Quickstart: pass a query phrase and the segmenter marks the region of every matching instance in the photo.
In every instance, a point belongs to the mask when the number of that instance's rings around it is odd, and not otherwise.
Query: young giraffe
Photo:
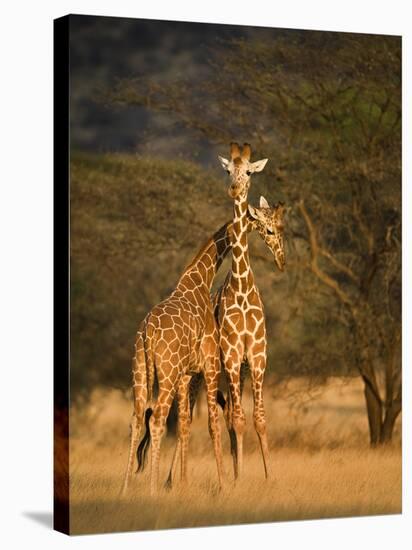
[[[137,333],[132,367],[134,404],[134,410],[131,422],[131,434],[128,464],[123,487],[123,494],[129,485],[140,432],[145,417],[151,440],[151,494],[155,493],[158,486],[160,451],[161,440],[164,433],[166,421],[176,390],[180,396],[184,396],[192,375],[202,371],[205,380],[209,418],[209,431],[213,441],[218,473],[219,486],[222,482],[222,463],[220,431],[216,399],[220,369],[217,328],[210,298],[210,289],[216,272],[231,246],[227,223],[206,244],[183,273],[175,289],[169,297],[151,310],[141,324]],[[158,397],[152,406],[152,398],[155,376],[158,384]],[[182,462],[184,451],[182,447]]]
[[[250,370],[254,405],[254,426],[259,438],[266,479],[270,475],[268,446],[263,398],[263,381],[266,364],[266,332],[263,306],[249,261],[247,230],[247,214],[248,208],[247,197],[250,184],[250,174],[257,169],[252,167],[258,163],[250,164],[251,148],[246,143],[240,151],[238,144],[231,144],[231,160],[220,158],[223,168],[229,173],[231,181],[229,194],[234,200],[233,238],[232,247],[232,267],[215,301],[215,313],[219,328],[219,341],[222,359],[229,386],[229,401],[227,409],[227,420],[230,427],[235,479],[241,477],[243,468],[243,437],[246,421],[241,401],[246,362]],[[275,248],[275,259],[277,267],[283,272],[285,262],[282,232],[275,232],[270,236]],[[265,167],[266,160],[258,162],[259,171]],[[260,216],[256,210],[252,211],[252,215]],[[263,208],[268,207],[267,203],[263,203]]]
[[[283,224],[283,218],[284,208],[281,202],[271,208],[265,198],[260,197],[260,209],[248,204],[247,223],[247,233],[256,229],[274,256],[278,266],[284,257]],[[166,484],[167,489],[172,487],[179,456],[186,457],[186,452],[181,454],[182,444],[187,448],[193,409],[203,382],[203,378],[201,372],[191,377],[189,388],[181,396],[178,392],[179,405],[178,424],[178,438],[171,466]],[[234,441],[231,421],[230,392],[227,401],[219,389],[217,399],[224,412],[226,423],[231,439],[231,449],[236,467],[236,442]],[[223,286],[215,295],[213,302],[216,308],[220,300],[220,294],[223,290]],[[240,372],[240,391],[242,394],[245,371],[243,367]],[[181,479],[185,482],[186,466],[181,460]],[[143,439],[141,447],[142,454],[146,446]],[[233,225],[229,224],[228,228],[231,232]],[[283,263],[280,268],[283,269]]]

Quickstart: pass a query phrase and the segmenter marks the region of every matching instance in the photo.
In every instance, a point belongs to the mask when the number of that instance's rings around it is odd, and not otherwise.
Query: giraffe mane
[[[202,256],[206,253],[208,249],[215,245],[218,240],[222,239],[226,232],[229,231],[232,225],[232,219],[223,225],[219,230],[214,233],[212,237],[207,240],[192,260],[186,267],[184,270],[182,277],[196,265]]]

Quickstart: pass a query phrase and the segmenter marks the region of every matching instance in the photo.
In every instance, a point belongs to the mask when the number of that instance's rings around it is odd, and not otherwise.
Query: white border
[[[410,434],[407,429],[410,425],[410,403],[405,402],[403,417],[405,438],[404,451],[404,512],[402,516],[297,522],[251,526],[92,536],[69,539],[28,518],[26,513],[51,511],[52,401],[52,18],[72,13],[241,24],[290,28],[348,31],[403,35],[404,59],[404,183],[403,206],[404,238],[404,361],[405,397],[411,396],[408,360],[411,356],[407,329],[411,327],[409,313],[411,297],[406,283],[412,279],[407,237],[411,231],[410,193],[406,187],[407,151],[407,130],[411,131],[410,116],[405,91],[410,74],[410,19],[406,1],[348,0],[344,2],[287,0],[287,2],[215,0],[200,3],[176,0],[172,2],[123,0],[22,2],[17,0],[3,5],[0,23],[0,94],[1,161],[0,166],[0,278],[1,380],[0,384],[1,452],[1,497],[2,539],[8,547],[26,547],[29,543],[44,549],[68,546],[104,548],[178,544],[183,548],[221,548],[227,545],[250,548],[258,542],[268,547],[288,548],[345,549],[373,545],[374,549],[407,548],[407,522],[411,519],[411,470]]]

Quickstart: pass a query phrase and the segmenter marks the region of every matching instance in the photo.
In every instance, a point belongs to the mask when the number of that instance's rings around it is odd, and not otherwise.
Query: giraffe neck
[[[179,281],[177,288],[182,284],[187,287],[188,279],[193,280],[194,275],[201,278],[197,282],[199,285],[203,283],[210,290],[215,276],[223,260],[232,248],[232,222],[227,222],[208,240],[185,270]]]
[[[247,197],[234,200],[234,214],[233,221],[232,244],[232,257],[231,284],[235,289],[240,290],[247,286],[251,276],[251,270],[250,266],[247,233],[250,231],[247,211],[248,208]]]

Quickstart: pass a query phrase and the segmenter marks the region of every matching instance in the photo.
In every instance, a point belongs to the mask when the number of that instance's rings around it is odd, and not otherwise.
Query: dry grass
[[[360,380],[345,381],[334,378],[327,385],[314,387],[309,391],[299,379],[285,386],[274,385],[267,388],[266,398],[274,479],[266,482],[252,421],[250,393],[246,392],[244,400],[248,421],[245,443],[245,477],[233,485],[232,465],[223,420],[224,458],[227,481],[222,492],[217,491],[216,470],[211,443],[207,431],[206,407],[203,402],[194,420],[190,444],[189,483],[187,487],[176,484],[171,492],[161,491],[158,497],[150,498],[148,490],[149,480],[147,471],[136,477],[127,497],[122,499],[119,495],[127,458],[128,431],[131,403],[121,392],[96,390],[89,405],[72,409],[71,422],[71,533],[88,533],[246,523],[301,519],[401,513],[401,465],[400,422],[397,428],[393,445],[386,449],[372,451],[368,447],[367,423],[365,415]],[[162,447],[161,478],[166,478],[174,444],[173,438],[166,438]]]

